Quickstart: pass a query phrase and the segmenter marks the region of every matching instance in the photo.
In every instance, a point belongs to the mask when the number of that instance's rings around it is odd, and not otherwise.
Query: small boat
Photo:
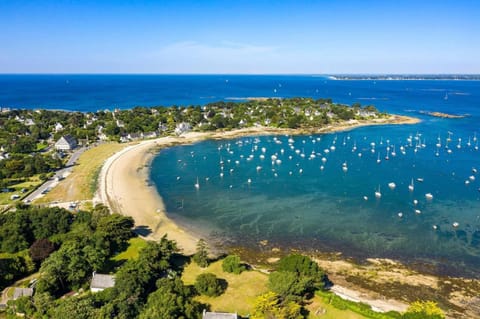
[[[415,209],[415,213],[417,214],[421,214],[421,211],[419,209]]]
[[[377,160],[376,162],[378,163],[376,164],[380,164],[381,162],[380,157],[380,153],[378,153]]]
[[[378,199],[380,199],[382,195],[380,191],[380,185],[377,191],[375,191],[375,197]]]
[[[414,199],[413,202],[414,205],[416,206],[418,204],[418,200]]]
[[[419,182],[423,182],[424,180],[424,178],[417,178],[418,183]]]
[[[433,199],[433,195],[431,193],[427,193],[426,192],[425,197],[427,200],[432,200]]]
[[[399,218],[402,218],[403,217],[403,213],[401,212],[400,212],[397,214]]]
[[[368,201],[368,197],[367,196],[363,196],[363,199],[366,201]]]
[[[414,184],[413,177],[411,181],[411,182],[408,187],[409,191],[412,192],[413,192],[414,188]]]
[[[195,184],[194,185],[196,189],[199,189],[200,187],[199,180],[197,176],[197,180]]]
[[[455,222],[451,225],[455,228],[457,228],[459,225],[459,223],[457,222]]]
[[[394,190],[396,188],[396,184],[394,182],[390,182],[388,185],[388,187],[392,190]]]

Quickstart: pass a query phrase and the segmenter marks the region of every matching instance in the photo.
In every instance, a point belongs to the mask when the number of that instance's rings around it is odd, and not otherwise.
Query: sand
[[[157,192],[154,186],[150,185],[148,180],[149,166],[156,149],[162,148],[178,144],[186,144],[208,139],[221,139],[252,135],[262,135],[285,134],[293,135],[315,133],[325,133],[348,130],[367,125],[410,124],[418,123],[418,119],[396,115],[388,118],[360,121],[355,120],[335,125],[329,125],[318,130],[314,129],[301,130],[281,129],[262,127],[256,127],[222,132],[206,133],[190,132],[177,137],[164,137],[145,141],[129,146],[107,159],[99,175],[99,187],[96,195],[95,202],[103,203],[113,211],[133,218],[139,234],[147,239],[158,240],[167,233],[169,239],[175,240],[183,253],[188,254],[194,253],[197,241],[201,238],[199,234],[193,234],[191,230],[187,230],[174,223],[167,215],[163,201]]]

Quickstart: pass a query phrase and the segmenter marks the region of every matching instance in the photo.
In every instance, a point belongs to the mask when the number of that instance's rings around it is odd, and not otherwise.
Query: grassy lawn
[[[15,189],[15,191],[6,193],[0,193],[0,205],[9,205],[14,204],[18,202],[29,192],[33,189],[35,188],[43,182],[39,179],[39,175],[36,175],[31,177],[25,181],[17,184],[13,184],[8,187],[8,188]],[[15,194],[20,195],[20,198],[12,201],[11,196]],[[25,188],[27,192],[25,193],[21,193],[22,188],[23,189]]]
[[[45,203],[54,201],[54,200],[62,202],[73,201],[87,200],[92,198],[96,189],[96,183],[101,167],[106,159],[127,146],[129,144],[109,143],[105,143],[85,151],[80,157],[71,174],[66,179],[62,181],[46,195],[35,202],[40,203]]]
[[[199,296],[195,299],[211,305],[212,310],[219,311],[236,312],[241,315],[249,314],[253,306],[253,302],[257,296],[267,291],[267,286],[268,276],[257,271],[246,271],[239,275],[232,274],[223,272],[221,265],[223,261],[217,261],[204,269],[193,263],[189,264],[185,269],[182,276],[183,281],[187,284],[194,284],[196,277],[201,274],[207,272],[214,273],[217,277],[225,279],[228,283],[228,287],[224,294],[218,297]]]
[[[219,278],[225,279],[228,283],[228,287],[224,294],[218,297],[212,297],[202,296],[196,297],[197,301],[210,304],[213,311],[217,311],[236,312],[240,315],[245,316],[251,312],[255,298],[259,295],[268,291],[267,285],[268,283],[268,275],[257,271],[248,271],[238,275],[223,272],[221,265],[223,261],[217,261],[204,269],[193,263],[187,265],[183,272],[182,279],[185,284],[194,284],[196,277],[201,274],[209,272],[214,274]],[[318,295],[310,300],[306,308],[310,311],[309,319],[334,319],[338,318],[347,319],[363,319],[368,318],[349,310],[342,310],[338,309],[324,301]]]
[[[121,261],[138,258],[139,254],[139,252],[142,248],[146,247],[147,243],[144,239],[137,237],[129,239],[129,245],[127,249],[121,253],[113,257],[112,260],[117,261]]]
[[[338,309],[331,305],[323,301],[319,296],[315,296],[311,301],[310,299],[310,304],[306,307],[310,312],[308,319],[335,319],[339,318],[346,319],[363,319],[368,318],[349,310],[342,310]]]

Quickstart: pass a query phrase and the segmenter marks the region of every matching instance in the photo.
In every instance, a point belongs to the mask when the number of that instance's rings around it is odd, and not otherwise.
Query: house
[[[91,281],[90,288],[91,292],[97,292],[102,291],[105,289],[113,287],[115,284],[115,279],[113,275],[101,274],[99,274],[95,272],[93,272],[92,280]]]
[[[127,134],[121,134],[120,137],[120,141],[121,143],[125,143],[129,141],[128,136]]]
[[[175,130],[175,134],[180,135],[191,130],[191,126],[190,124],[185,122],[180,122],[182,123],[177,124]]]
[[[158,128],[159,131],[162,132],[167,131],[168,129],[167,125],[163,123],[159,123]]]
[[[77,145],[77,141],[70,135],[64,135],[66,136],[62,136],[55,144],[55,149],[65,151],[69,151],[74,149]]]
[[[232,313],[216,312],[208,312],[205,310],[204,310],[202,315],[202,319],[238,319],[238,317],[236,313]]]
[[[64,127],[63,126],[62,124],[57,122],[54,127],[55,132],[57,132],[62,131]]]
[[[146,132],[143,134],[143,138],[154,138],[158,137],[158,136],[157,132],[153,131],[151,132]]]
[[[13,300],[16,300],[21,297],[29,297],[33,296],[33,288],[15,288],[14,291],[13,296]]]

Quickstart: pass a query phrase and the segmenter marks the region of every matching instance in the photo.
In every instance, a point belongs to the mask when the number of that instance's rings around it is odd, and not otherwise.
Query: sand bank
[[[221,132],[206,133],[190,132],[177,137],[165,137],[141,142],[127,147],[107,159],[101,170],[99,177],[99,187],[97,193],[97,202],[101,202],[116,212],[133,218],[140,234],[144,235],[147,239],[157,240],[167,233],[170,238],[176,241],[185,254],[192,254],[200,235],[193,234],[191,230],[187,231],[168,218],[163,201],[157,192],[154,186],[150,184],[148,179],[150,162],[157,149],[179,144],[186,144],[208,139],[222,139],[253,135],[264,135],[285,134],[294,135],[303,134],[326,133],[348,130],[363,126],[393,124],[411,124],[418,123],[418,119],[396,115],[388,118],[359,121],[354,120],[340,124],[334,124],[318,129],[281,129],[265,127],[257,127]]]

